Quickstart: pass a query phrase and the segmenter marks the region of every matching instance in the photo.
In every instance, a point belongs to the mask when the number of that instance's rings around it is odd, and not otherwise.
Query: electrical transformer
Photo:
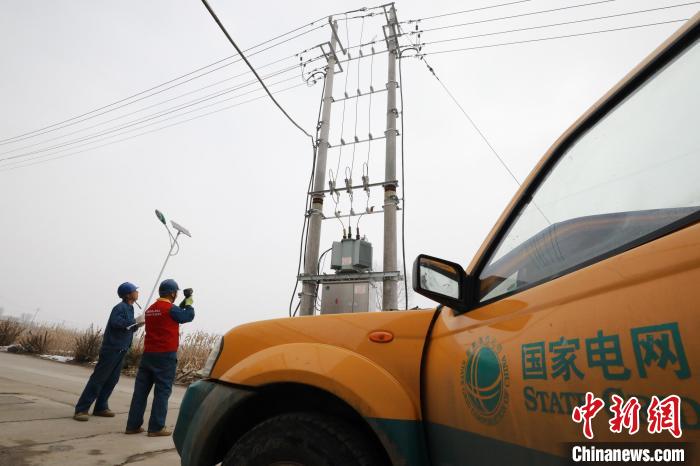
[[[338,242],[333,242],[332,249],[331,264],[331,268],[338,273],[355,272],[362,272],[371,270],[372,264],[372,247],[371,243],[362,239],[356,239],[348,238]]]

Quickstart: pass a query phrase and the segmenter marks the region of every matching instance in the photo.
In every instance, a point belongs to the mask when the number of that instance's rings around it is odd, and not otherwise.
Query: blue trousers
[[[94,411],[103,411],[109,409],[108,400],[119,379],[124,361],[126,350],[115,350],[103,349],[100,352],[98,361],[91,376],[78,401],[75,408],[75,412],[88,412],[94,401],[95,403]]]
[[[134,389],[127,422],[127,430],[135,430],[142,426],[148,397],[152,387],[155,386],[154,395],[148,427],[148,432],[156,432],[161,430],[165,427],[168,405],[168,400],[172,392],[172,386],[176,375],[177,355],[176,351],[166,353],[143,353],[136,377]]]

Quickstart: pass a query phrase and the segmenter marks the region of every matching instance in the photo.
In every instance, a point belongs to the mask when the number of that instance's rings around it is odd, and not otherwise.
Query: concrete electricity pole
[[[386,132],[385,130],[386,143],[385,180],[390,183],[396,180],[396,137],[398,132],[396,128],[398,115],[396,104],[396,90],[398,86],[396,78],[396,62],[398,55],[398,47],[396,29],[397,20],[395,8],[392,3],[388,12],[388,23],[385,30],[389,52],[388,57],[387,102]],[[397,261],[397,212],[398,198],[396,192],[397,186],[393,184],[386,184],[384,188],[384,245],[383,268],[385,272],[398,270]],[[397,279],[393,277],[385,277],[383,283],[383,291],[382,310],[393,310],[398,309]]]
[[[330,43],[330,52],[328,56],[323,97],[322,117],[317,150],[313,189],[314,193],[312,197],[307,238],[304,271],[305,275],[317,275],[322,217],[325,182],[327,154],[329,142],[330,119],[331,115],[333,83],[336,64],[336,36],[335,29],[337,23],[333,22],[331,26],[333,30]],[[302,292],[300,306],[300,315],[313,315],[315,306],[318,285],[312,281],[303,281],[302,286]]]

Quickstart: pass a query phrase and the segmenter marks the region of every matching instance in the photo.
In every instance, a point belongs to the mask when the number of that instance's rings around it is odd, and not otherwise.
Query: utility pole
[[[396,11],[393,3],[389,6],[385,31],[385,35],[389,52],[388,57],[387,100],[386,131],[385,130],[386,145],[385,178],[387,182],[396,180],[396,137],[398,132],[396,128],[398,115],[396,104],[396,90],[398,86],[396,78],[396,63],[398,56],[398,48],[396,24],[397,24]],[[387,183],[384,187],[384,235],[383,268],[384,272],[397,270],[397,216],[398,198],[396,193],[397,185]],[[393,277],[385,277],[383,283],[383,291],[382,310],[398,310],[397,278]]]
[[[332,32],[326,70],[325,85],[323,95],[322,117],[319,138],[317,142],[317,151],[311,208],[307,215],[309,215],[309,220],[304,269],[304,274],[309,276],[318,274],[318,265],[320,242],[321,226],[323,215],[323,203],[325,184],[327,153],[329,145],[329,138],[333,83],[337,58],[335,52],[337,35],[335,31],[337,22],[331,24]],[[300,308],[300,315],[313,315],[317,296],[318,284],[312,281],[303,281]]]

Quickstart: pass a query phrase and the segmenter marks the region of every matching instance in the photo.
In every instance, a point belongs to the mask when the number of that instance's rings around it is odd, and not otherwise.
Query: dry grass
[[[0,319],[0,346],[5,346],[13,344],[20,344],[26,352],[34,354],[50,354],[73,357],[78,362],[87,362],[96,358],[101,344],[102,335],[100,330],[92,327],[82,331],[55,324],[42,324],[5,319]],[[204,366],[212,345],[220,336],[200,331],[191,333],[181,335],[176,377],[176,381],[180,383],[190,383],[198,377],[197,372]],[[133,344],[127,353],[124,368],[125,374],[134,375],[138,367],[144,348],[144,334],[141,329],[134,336]]]
[[[73,357],[76,362],[90,362],[97,359],[102,342],[102,330],[91,325],[83,334],[82,334],[77,337],[75,343]]]
[[[203,367],[209,355],[212,346],[220,336],[198,331],[181,337],[181,344],[178,353],[178,362],[176,380],[183,383],[188,383],[198,378],[197,372]]]
[[[18,321],[4,319],[0,321],[0,346],[8,346],[12,344],[17,342],[18,338],[24,330],[24,326]]]
[[[19,342],[25,352],[32,354],[46,354],[49,347],[53,340],[53,337],[48,330],[44,330],[39,328],[40,329],[31,329],[26,332],[20,337]]]

